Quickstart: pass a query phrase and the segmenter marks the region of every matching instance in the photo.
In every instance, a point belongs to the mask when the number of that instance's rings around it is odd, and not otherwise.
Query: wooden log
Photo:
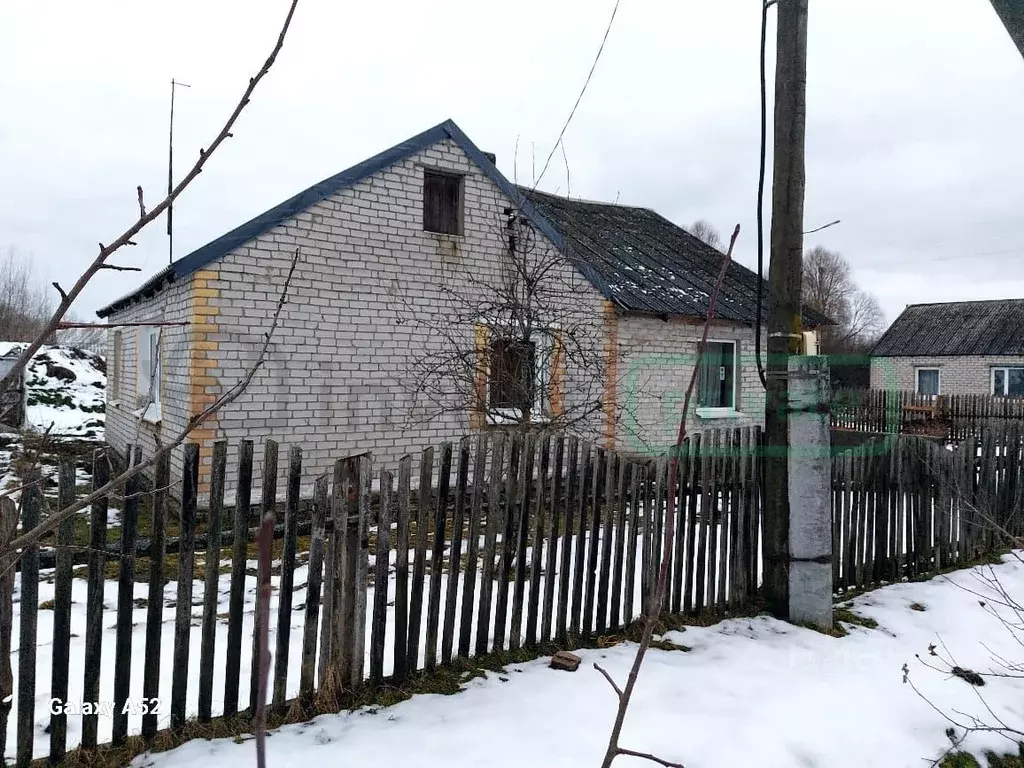
[[[195,554],[194,545],[196,529],[199,457],[199,445],[194,443],[184,445],[184,459],[181,507],[179,521],[179,564],[175,616],[170,713],[170,724],[173,729],[185,723],[190,649],[191,621]],[[115,693],[115,708],[117,698]]]
[[[38,548],[28,547],[22,554],[20,560],[20,600],[16,748],[16,765],[28,767],[32,761],[35,729],[36,665],[37,646],[39,561]],[[42,506],[42,479],[37,468],[32,467],[25,475],[21,503],[22,530],[27,532],[39,525]]]
[[[473,610],[475,606],[477,571],[480,550],[479,543],[484,498],[487,479],[487,435],[480,434],[476,438],[476,450],[474,456],[472,494],[467,532],[467,545],[461,613],[458,654],[462,658],[470,657],[473,625]]]
[[[218,610],[220,559],[223,507],[226,473],[227,442],[217,441],[213,447],[211,474],[211,484],[205,569],[204,602],[201,624],[201,639],[198,714],[200,722],[209,722],[212,716],[212,704],[217,614]]]
[[[546,644],[558,631],[552,628],[554,613],[555,586],[558,581],[558,560],[562,514],[563,506],[561,500],[563,485],[564,437],[556,436],[554,440],[552,462],[551,492],[547,500],[547,525],[546,540],[543,607],[541,618],[540,641]]]
[[[120,546],[120,562],[117,599],[113,692],[112,736],[111,743],[117,745],[124,743],[127,736],[128,716],[124,709],[129,698],[133,628],[134,592],[135,581],[134,572],[138,519],[142,489],[142,476],[136,475],[129,478],[124,487],[125,500],[122,512]],[[139,462],[137,453],[133,465]]]
[[[395,583],[395,621],[393,675],[398,682],[407,679],[410,670],[408,657],[409,627],[409,545],[412,456],[407,454],[400,460],[397,493],[396,554]]]
[[[531,553],[529,571],[529,590],[527,604],[527,613],[525,642],[528,647],[537,647],[537,625],[539,620],[541,579],[544,567],[543,557],[544,553],[547,502],[546,495],[546,486],[550,460],[550,435],[545,435],[541,440],[539,461],[533,502],[534,512],[532,519]],[[546,545],[551,548],[551,541]]]
[[[570,578],[573,572],[574,520],[573,516],[577,483],[578,437],[569,437],[567,441],[565,471],[565,479],[562,509],[562,529],[557,608],[555,617],[554,638],[563,644],[568,637],[569,623]]]
[[[450,552],[441,645],[441,663],[446,664],[451,662],[454,643],[455,621],[460,579],[462,575],[462,546],[465,523],[465,509],[468,498],[468,479],[470,456],[470,445],[468,437],[460,440],[457,470]]]
[[[264,458],[262,472],[261,503],[261,529],[269,517],[272,521],[275,517],[279,450],[277,441],[267,439],[264,446]],[[256,610],[254,618],[252,645],[252,660],[250,672],[250,711],[255,713],[259,702],[259,683],[261,656],[259,643],[263,629],[260,611]]]
[[[425,651],[425,669],[430,672],[436,667],[438,648],[437,644],[440,613],[441,584],[444,577],[442,565],[446,538],[447,510],[450,487],[450,477],[452,461],[452,446],[450,442],[442,443],[440,472],[438,487],[438,496],[434,519],[433,540],[431,550],[431,565]]]
[[[370,680],[372,685],[379,685],[383,679],[386,635],[390,546],[391,512],[393,501],[393,475],[386,469],[382,469],[380,475],[380,498],[375,545],[374,591],[373,614],[371,623]]]
[[[583,441],[580,446],[576,475],[577,482],[573,513],[576,525],[576,537],[569,634],[576,639],[580,634],[583,603],[583,593],[587,527],[586,511],[587,507],[588,483],[591,461],[591,446],[589,442]]]
[[[510,458],[508,468],[506,497],[503,506],[503,521],[502,538],[497,575],[497,586],[496,607],[494,620],[493,647],[496,651],[504,650],[508,617],[508,592],[513,554],[512,542],[516,528],[516,505],[518,501],[518,485],[520,469],[520,458],[522,450],[522,437],[514,434],[511,441]]]
[[[314,488],[314,501],[313,505],[306,598],[304,610],[303,639],[300,674],[300,695],[306,702],[312,698],[315,680],[317,645],[317,636],[323,579],[324,554],[326,531],[326,523],[329,506],[329,481],[327,475],[317,478]]]
[[[239,450],[236,486],[236,499],[233,522],[232,563],[230,582],[228,630],[226,648],[224,708],[225,717],[237,714],[241,677],[241,652],[243,615],[246,586],[246,567],[253,464],[253,441],[241,440]]]
[[[69,518],[59,525],[57,533],[56,567],[54,573],[53,646],[50,697],[64,702],[68,701],[71,626],[72,581],[72,547],[75,543],[74,518]],[[65,458],[60,463],[58,473],[58,509],[62,510],[74,503],[76,492],[76,468],[74,460]],[[65,758],[67,743],[67,714],[61,713],[50,716],[50,763],[56,765]]]
[[[627,506],[628,502],[627,481],[627,469],[628,463],[624,458],[616,456],[617,474],[615,486],[616,492],[613,503],[610,497],[608,503],[612,506],[615,515],[614,522],[614,558],[611,585],[611,613],[609,619],[610,628],[616,629],[621,626],[621,614],[623,591],[623,573],[626,537]]]
[[[280,569],[276,648],[274,656],[274,669],[272,705],[278,712],[284,708],[287,691],[288,667],[290,648],[292,607],[294,586],[294,575],[297,551],[297,530],[302,478],[302,448],[293,445],[289,450],[284,526],[285,526]]]
[[[83,692],[83,701],[99,701],[102,652],[104,595],[104,572],[108,511],[108,496],[102,496],[92,503],[90,510],[90,547],[88,567]],[[96,491],[109,481],[110,461],[106,448],[94,450],[92,490]],[[97,745],[98,713],[83,715],[81,745],[86,749]],[[153,633],[160,637],[160,624],[147,621],[147,663],[150,659],[149,650]],[[154,550],[161,554],[152,560],[162,562],[162,546]],[[154,675],[147,664],[146,680]],[[158,519],[159,507],[154,506],[154,521]],[[158,544],[155,527],[152,546]],[[162,599],[156,603],[162,611]],[[162,464],[165,469],[169,465],[166,459]],[[159,588],[162,597],[163,586],[161,581]],[[150,695],[146,690],[144,681],[144,696]],[[153,588],[151,584],[150,593],[152,597]],[[146,718],[143,722],[145,734]]]
[[[431,524],[432,486],[434,455],[434,448],[427,448],[421,454],[418,494],[417,521],[409,619],[407,670],[410,674],[419,668],[419,655],[426,558],[427,541]]]
[[[490,467],[484,549],[482,557],[480,599],[478,609],[475,648],[476,656],[488,653],[491,634],[489,630],[492,624],[491,606],[495,574],[495,553],[497,530],[504,530],[503,511],[501,503],[502,479],[505,463],[505,455],[506,439],[498,433],[491,441],[492,453]]]

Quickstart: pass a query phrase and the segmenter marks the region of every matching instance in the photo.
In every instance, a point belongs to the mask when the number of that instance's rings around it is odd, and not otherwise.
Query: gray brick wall
[[[952,357],[923,357],[873,357],[871,361],[871,388],[876,389],[907,391],[916,391],[916,369],[921,368],[938,368],[940,372],[940,394],[991,394],[991,369],[998,366],[1024,366],[1024,356],[974,356]]]

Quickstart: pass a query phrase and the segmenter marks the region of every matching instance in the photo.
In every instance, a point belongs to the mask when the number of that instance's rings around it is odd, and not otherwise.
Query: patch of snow
[[[43,346],[34,356],[26,371],[27,404],[26,415],[26,426],[41,432],[48,430],[51,436],[102,441],[104,437],[106,376],[104,358],[88,351],[65,346]],[[23,348],[24,344],[4,342],[0,344],[0,355],[16,347]]]

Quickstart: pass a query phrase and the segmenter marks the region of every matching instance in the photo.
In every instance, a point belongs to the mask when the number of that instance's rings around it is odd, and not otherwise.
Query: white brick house
[[[979,301],[909,305],[876,343],[871,353],[871,388],[912,392],[928,395],[950,395],[967,394],[1024,397],[1024,299]]]
[[[208,481],[213,441],[229,440],[229,467],[239,440],[272,438],[304,448],[305,473],[327,471],[336,458],[367,450],[387,464],[410,452],[490,426],[488,374],[499,338],[485,315],[448,333],[482,355],[474,387],[481,404],[430,414],[419,405],[407,382],[409,371],[431,354],[442,355],[441,340],[430,329],[446,317],[445,292],[501,280],[509,252],[502,228],[511,211],[520,211],[539,249],[560,254],[553,278],[573,289],[566,317],[592,330],[590,351],[599,362],[598,403],[573,428],[588,438],[627,453],[659,452],[672,444],[708,298],[723,255],[648,209],[570,200],[515,188],[453,122],[447,121],[306,190],[167,267],[135,291],[98,312],[112,324],[179,321],[182,325],[112,327],[108,339],[113,375],[108,389],[107,440],[118,451],[139,443],[147,451],[180,431],[188,419],[246,373],[261,347],[295,251],[300,258],[266,364],[245,393],[190,436],[201,447],[201,487]],[[764,400],[753,359],[756,274],[735,262],[730,267],[710,338],[709,365],[690,417],[693,428],[761,422]],[[531,367],[545,359],[545,375],[528,374],[538,422],[553,418],[593,397],[592,385],[561,350],[556,330],[548,357],[530,352]],[[180,451],[173,457],[172,472],[180,472]]]

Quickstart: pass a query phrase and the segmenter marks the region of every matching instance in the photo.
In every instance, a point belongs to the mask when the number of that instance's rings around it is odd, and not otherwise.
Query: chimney
[[[489,152],[483,152],[483,155],[494,165],[496,165],[496,154]]]

